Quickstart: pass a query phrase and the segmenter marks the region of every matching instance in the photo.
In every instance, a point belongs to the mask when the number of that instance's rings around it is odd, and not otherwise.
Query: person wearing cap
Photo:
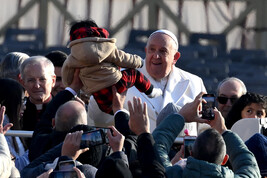
[[[206,92],[205,87],[201,78],[188,72],[182,70],[176,67],[175,64],[181,55],[178,51],[179,44],[177,39],[175,35],[171,32],[167,30],[158,30],[153,32],[148,39],[145,49],[146,56],[144,64],[141,68],[137,69],[141,72],[148,78],[155,87],[161,88],[163,95],[159,97],[155,98],[149,98],[134,88],[128,89],[125,103],[133,98],[133,96],[140,97],[142,101],[147,103],[148,113],[150,119],[151,129],[152,132],[156,127],[157,116],[160,112],[167,104],[171,102],[180,107],[181,107],[187,103],[193,101],[194,99],[201,91]],[[88,122],[100,126],[110,125],[113,121],[112,117],[106,115],[99,110],[94,100],[90,100],[89,107],[88,105],[89,117]],[[196,124],[193,124],[193,127],[196,128]],[[128,108],[126,105],[126,103],[124,108]]]
[[[239,79],[235,77],[230,77],[226,78],[219,83],[217,89],[217,97],[218,109],[222,114],[224,118],[227,118],[227,116],[232,107],[233,103],[243,95],[246,94],[247,90],[245,84]]]

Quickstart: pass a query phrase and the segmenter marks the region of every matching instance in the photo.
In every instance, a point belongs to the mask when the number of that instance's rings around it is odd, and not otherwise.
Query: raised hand
[[[4,134],[14,125],[11,123],[6,124],[3,128],[4,115],[6,110],[5,106],[1,106],[0,104],[0,133],[2,134]]]
[[[150,124],[148,115],[147,110],[147,105],[144,101],[142,108],[142,102],[140,98],[133,97],[133,107],[132,104],[129,100],[128,102],[128,106],[130,114],[129,126],[132,131],[137,135],[139,135],[143,133],[149,133],[150,131]]]

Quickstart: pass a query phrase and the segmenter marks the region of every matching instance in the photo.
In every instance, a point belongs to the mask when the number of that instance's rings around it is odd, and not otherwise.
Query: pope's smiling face
[[[173,39],[169,36],[163,33],[156,33],[151,36],[150,37],[147,43],[147,45],[145,49],[146,55],[146,60],[145,58],[147,72],[156,80],[159,80],[169,75],[174,65],[180,57],[180,53],[175,49],[177,49],[176,44]]]

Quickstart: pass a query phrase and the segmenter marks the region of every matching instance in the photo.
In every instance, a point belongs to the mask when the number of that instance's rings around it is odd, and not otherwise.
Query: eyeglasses
[[[27,99],[25,96],[22,100],[22,104],[25,105],[26,105]]]
[[[221,96],[218,96],[217,99],[220,104],[226,104],[228,100],[229,99],[232,105],[237,99],[238,101],[238,98],[229,98]]]

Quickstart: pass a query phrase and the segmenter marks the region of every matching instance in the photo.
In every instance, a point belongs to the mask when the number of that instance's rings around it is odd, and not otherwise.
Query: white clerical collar
[[[156,80],[156,82],[159,88],[163,91],[165,90],[168,80],[168,77],[169,75],[159,80]]]
[[[37,110],[42,110],[43,106],[43,104],[35,104]]]

